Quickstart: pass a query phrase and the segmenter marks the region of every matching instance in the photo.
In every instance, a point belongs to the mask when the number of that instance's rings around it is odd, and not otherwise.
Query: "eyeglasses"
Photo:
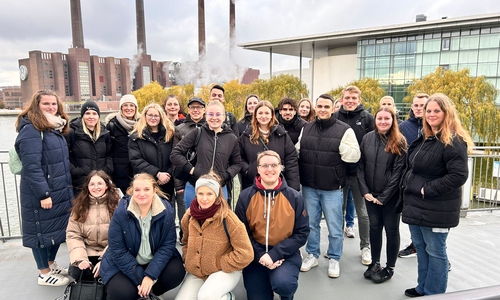
[[[281,166],[280,164],[275,164],[276,163],[272,164],[262,164],[258,166],[264,169],[267,169],[271,167],[273,169],[275,169]]]
[[[160,115],[158,115],[146,114],[146,117],[150,119],[159,119],[160,117]]]
[[[215,97],[219,98],[222,98],[223,96],[223,94],[212,93],[211,96],[213,98],[217,98]]]
[[[213,113],[209,112],[211,113],[207,113],[208,116],[212,118],[214,117],[218,118],[222,116],[224,114],[217,112],[219,113]]]
[[[97,184],[93,183],[90,183],[89,186],[90,187],[92,188],[97,186],[98,187],[100,188],[106,185],[105,184],[104,182],[98,182]]]
[[[191,106],[187,108],[190,108],[188,109],[196,110],[200,110],[204,108],[203,106]]]

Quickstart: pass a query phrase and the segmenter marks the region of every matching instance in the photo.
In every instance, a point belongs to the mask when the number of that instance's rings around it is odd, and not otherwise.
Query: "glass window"
[[[458,51],[447,51],[441,53],[440,62],[440,64],[447,64],[458,63],[458,59],[459,53]]]
[[[451,39],[449,38],[442,38],[441,46],[441,50],[446,51],[450,50]]]
[[[148,66],[143,66],[143,87],[151,82],[151,78],[150,67]]]
[[[452,38],[453,37],[460,36],[460,32],[459,31],[455,31],[451,33]]]
[[[362,56],[368,57],[373,56],[375,56],[375,45],[366,45],[368,46],[364,46],[363,49]]]
[[[478,59],[478,50],[469,50],[467,51],[460,51],[459,56],[459,62],[460,64],[467,63],[477,63]]]
[[[478,62],[497,62],[498,60],[499,51],[497,47],[496,49],[480,49],[479,51]]]
[[[442,35],[442,37],[451,37],[451,32],[443,32]]]
[[[472,77],[476,77],[477,71],[477,64],[459,64],[458,67],[459,70],[465,69],[469,69],[471,78]]]
[[[391,40],[391,42],[394,42],[392,43],[398,42],[398,38],[397,37],[393,37]]]
[[[388,68],[389,66],[390,60],[388,56],[386,57],[378,57],[376,58],[375,67],[378,68]]]
[[[495,27],[491,28],[491,33],[496,33],[500,32],[500,27]]]
[[[416,53],[423,53],[423,49],[424,41],[418,41],[416,44]]]
[[[416,38],[416,36],[409,36],[407,37],[408,41],[414,41]]]
[[[460,43],[460,50],[467,49],[478,49],[479,45],[479,36],[477,35],[473,36],[470,36],[462,37]]]
[[[365,69],[364,72],[364,78],[375,78],[375,70],[373,69]]]
[[[436,52],[440,51],[441,47],[441,40],[439,39],[433,39],[429,40],[425,40],[424,43],[424,47],[423,52]]]
[[[405,65],[406,60],[406,56],[403,55],[393,56],[393,66],[396,67],[404,67]]]
[[[424,39],[432,39],[432,33],[427,33],[429,34],[424,34]]]
[[[471,29],[470,34],[473,35],[478,35],[480,32],[480,30],[478,29]]]
[[[422,63],[424,66],[427,65],[433,65],[434,67],[438,65],[439,64],[439,60],[440,54],[438,53],[427,53],[423,55],[423,59]]]
[[[423,40],[423,35],[417,35],[416,38],[418,40]]]
[[[441,38],[441,32],[437,32],[439,33],[433,33],[432,36],[434,38]]]
[[[454,51],[455,50],[459,50],[460,42],[460,37],[452,37],[451,39],[450,50]]]
[[[380,79],[389,79],[389,68],[379,68],[375,69],[375,78]]]
[[[479,48],[498,48],[500,43],[500,34],[486,34],[488,35],[484,35],[480,36],[480,44]]]
[[[432,73],[435,72],[436,68],[436,66],[423,66],[422,68],[422,72],[421,76],[423,77]]]
[[[479,63],[477,66],[477,75],[480,76],[489,76],[491,77],[496,76],[497,70],[497,64],[496,62],[494,63]]]
[[[407,43],[407,47],[406,51],[408,51],[405,53],[413,54],[411,53],[416,53],[416,42],[414,41],[410,41],[408,42]]]
[[[406,42],[400,42],[393,44],[393,49],[392,54],[403,54],[407,53],[406,50]]]
[[[368,40],[362,40],[361,43],[361,45],[368,45]]]
[[[376,55],[379,56],[390,55],[390,44],[381,44],[376,46]]]
[[[490,32],[490,28],[489,27],[487,28],[482,28],[480,31],[481,34],[489,34]]]

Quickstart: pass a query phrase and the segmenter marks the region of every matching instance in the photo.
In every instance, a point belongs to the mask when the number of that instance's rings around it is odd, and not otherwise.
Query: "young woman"
[[[111,299],[130,300],[148,296],[151,291],[158,296],[178,286],[183,280],[185,273],[180,254],[175,247],[176,243],[176,236],[173,210],[165,195],[158,186],[157,181],[153,176],[145,173],[136,174],[127,193],[119,202],[118,206],[111,220],[108,237],[108,248],[103,257],[101,265],[101,276]]]
[[[243,117],[237,122],[239,134],[240,135],[244,132],[247,127],[251,126],[252,114],[254,113],[256,105],[260,100],[260,98],[255,94],[252,94],[248,95],[245,101],[245,106],[244,113]]]
[[[115,186],[112,182],[110,177],[102,170],[93,170],[87,177],[80,193],[73,201],[73,206],[66,233],[66,241],[70,257],[70,263],[69,274],[77,281],[80,277],[82,271],[87,270],[83,275],[82,278],[92,281],[92,277],[98,277],[100,273],[100,262],[108,244],[108,231],[111,218],[118,204],[119,197]]]
[[[164,108],[167,118],[176,126],[180,124],[182,124],[186,117],[186,115],[183,110],[182,106],[180,103],[179,99],[176,95],[170,94],[172,95],[169,95],[164,99],[162,103],[162,107]]]
[[[112,141],[108,131],[100,121],[100,111],[98,105],[92,101],[88,101],[81,106],[81,117],[75,119],[70,122],[70,131],[67,137],[67,142],[70,155],[71,171],[74,189],[78,194],[88,174],[93,170],[102,170],[109,174],[113,173]]]
[[[304,98],[299,101],[298,106],[298,110],[300,117],[307,121],[307,122],[311,122],[315,117],[315,112],[314,107],[310,99],[306,98]]]
[[[112,140],[113,171],[112,175],[113,181],[120,190],[125,193],[130,184],[131,179],[133,176],[132,167],[129,160],[128,145],[129,137],[139,117],[137,102],[136,98],[131,94],[126,94],[120,100],[120,110],[118,113],[109,115],[110,119],[105,128],[110,132],[110,136]]]
[[[253,249],[244,225],[230,209],[223,196],[219,177],[213,173],[201,176],[196,182],[196,196],[182,220],[182,226],[184,234],[183,241],[184,245],[182,251],[186,269],[188,273],[176,297],[177,300],[192,299],[201,299],[203,295],[210,295],[210,299],[235,299],[231,292],[238,283],[242,276],[242,269],[248,265],[253,259]]]
[[[417,286],[406,290],[405,294],[410,297],[446,293],[448,274],[448,263],[446,241],[450,228],[458,226],[460,216],[460,209],[462,194],[462,186],[468,178],[467,151],[472,149],[473,143],[472,139],[462,126],[456,109],[448,97],[443,94],[435,94],[430,96],[424,107],[423,124],[423,134],[412,143],[408,151],[407,168],[403,177],[403,190],[402,194],[403,206],[402,214],[403,222],[409,224],[412,240],[417,250],[418,273]]]
[[[38,280],[38,285],[57,286],[68,285],[69,279],[63,276],[68,274],[68,269],[57,265],[55,258],[61,243],[65,241],[65,235],[73,193],[71,186],[71,173],[68,150],[64,136],[68,131],[68,117],[57,94],[50,90],[39,90],[32,97],[18,117],[16,123],[16,130],[19,134],[16,139],[15,148],[22,162],[23,167],[21,172],[20,193],[22,220],[22,231],[23,246],[31,248],[39,271]]]
[[[258,102],[253,115],[251,124],[239,138],[239,145],[241,156],[242,165],[241,172],[242,177],[241,188],[242,190],[252,185],[257,172],[257,154],[266,150],[272,150],[278,153],[284,162],[284,176],[289,186],[300,191],[300,181],[299,177],[297,152],[293,143],[283,127],[279,125],[275,115],[275,111],[271,103],[266,100]]]
[[[400,214],[395,212],[399,194],[398,192],[399,182],[403,171],[407,145],[404,137],[399,131],[396,117],[393,109],[387,107],[379,109],[375,115],[375,130],[368,133],[364,136],[360,146],[361,156],[357,168],[357,175],[360,190],[366,201],[366,206],[368,214],[370,227],[370,238],[372,262],[364,273],[364,277],[372,280],[376,283],[381,283],[389,279],[393,276],[399,249],[400,239],[399,228]],[[380,260],[382,245],[382,232],[385,227],[387,242],[386,248],[387,258],[387,266],[381,270]]]
[[[201,128],[201,134],[198,144],[196,148],[197,154],[196,164],[194,166],[187,160],[185,156],[189,149],[194,147],[198,130],[193,130],[186,135],[177,145],[172,151],[171,160],[175,167],[179,168],[190,175],[184,191],[184,197],[185,207],[190,207],[191,202],[195,196],[195,191],[194,186],[197,179],[202,175],[212,171],[218,175],[222,180],[224,198],[227,199],[227,191],[226,184],[241,170],[241,161],[239,148],[237,138],[229,127],[223,124],[226,117],[224,106],[218,101],[212,101],[207,105],[206,112],[206,123]]]
[[[175,129],[173,123],[168,120],[162,108],[157,103],[152,103],[145,107],[130,137],[128,145],[129,149],[129,158],[135,174],[140,173],[147,173],[156,178],[162,191],[171,199],[174,189],[174,184],[172,176],[173,172],[173,167],[170,161],[170,154],[172,150],[173,140]]]

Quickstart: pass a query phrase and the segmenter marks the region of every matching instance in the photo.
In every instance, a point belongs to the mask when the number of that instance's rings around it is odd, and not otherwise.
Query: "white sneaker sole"
[[[316,263],[309,267],[310,268],[305,268],[301,266],[300,271],[302,272],[306,272],[313,268],[318,266],[318,262],[316,262]]]

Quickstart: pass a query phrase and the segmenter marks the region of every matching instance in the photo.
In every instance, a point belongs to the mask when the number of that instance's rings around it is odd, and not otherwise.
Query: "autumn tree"
[[[379,108],[379,102],[381,98],[387,94],[385,90],[381,88],[378,80],[370,78],[363,78],[365,79],[356,80],[352,81],[344,86],[339,86],[326,93],[337,99],[341,98],[343,89],[348,86],[354,85],[360,89],[362,93],[361,97],[362,99],[362,103],[365,108],[373,113]]]
[[[408,96],[404,98],[404,102],[411,102],[414,95],[419,92],[425,92],[431,95],[435,93],[442,93],[448,96],[454,103],[464,127],[468,130],[475,140],[488,145],[497,143],[500,137],[500,111],[496,105],[495,100],[497,96],[497,92],[494,86],[486,80],[485,76],[475,77],[471,77],[468,69],[463,69],[459,71],[445,70],[438,68],[435,72],[430,74],[419,80],[415,80],[412,84],[407,87]]]
[[[185,84],[187,85],[181,86],[177,85],[166,88],[166,92],[167,96],[172,94],[177,96],[178,97],[181,104],[185,111],[186,111],[188,100],[194,97],[194,85],[192,84]]]
[[[280,74],[282,75],[274,76],[270,79],[265,80],[261,79],[256,80],[250,84],[249,93],[257,94],[261,99],[268,100],[276,107],[278,103],[282,98],[287,97],[298,100],[308,96],[308,90],[306,84],[301,81],[298,77],[287,74]]]
[[[144,107],[151,103],[157,103],[161,105],[162,100],[167,96],[167,91],[157,82],[155,81],[133,92],[132,93],[137,99],[140,113]]]

